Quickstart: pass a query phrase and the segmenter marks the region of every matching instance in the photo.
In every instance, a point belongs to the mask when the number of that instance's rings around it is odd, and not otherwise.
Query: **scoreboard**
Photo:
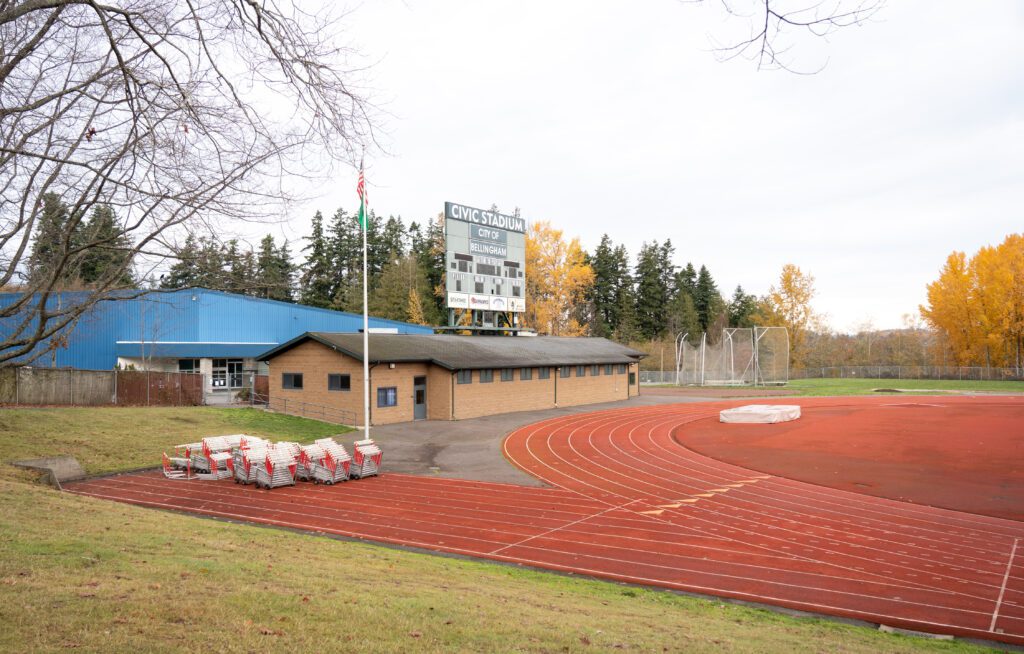
[[[520,313],[525,312],[525,243],[526,221],[518,216],[511,216],[446,201],[445,210],[447,308],[452,309]]]

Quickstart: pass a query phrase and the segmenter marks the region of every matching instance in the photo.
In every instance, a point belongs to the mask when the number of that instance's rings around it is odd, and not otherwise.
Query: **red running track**
[[[552,485],[548,489],[392,474],[330,487],[307,485],[264,491],[227,482],[169,481],[156,472],[100,478],[67,486],[72,492],[142,505],[394,543],[623,581],[747,600],[919,630],[1024,644],[1024,523],[860,495],[752,471],[700,455],[680,445],[674,433],[741,401],[621,409],[551,419],[522,428],[505,439],[505,454],[512,462]],[[867,405],[882,409],[892,398],[832,398],[787,400],[804,406]],[[1022,405],[1019,399],[929,398],[952,408],[964,402],[998,412]],[[847,438],[840,421],[832,427],[836,438]]]

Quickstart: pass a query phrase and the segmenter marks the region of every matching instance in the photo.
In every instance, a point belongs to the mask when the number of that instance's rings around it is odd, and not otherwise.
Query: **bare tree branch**
[[[825,38],[841,29],[863,24],[871,20],[884,6],[884,0],[719,0],[719,4],[732,26],[745,20],[748,24],[747,33],[725,39],[712,38],[714,50],[721,62],[741,57],[757,62],[758,69],[781,69],[800,74],[813,74],[824,68],[825,63],[810,70],[798,70],[788,55],[800,37]],[[706,0],[690,0],[700,4]]]
[[[15,287],[21,295],[0,310],[0,367],[34,353],[39,343],[68,329],[96,302],[122,298],[127,269],[136,263],[151,268],[173,253],[170,243],[201,228],[223,231],[232,221],[273,219],[287,198],[279,179],[327,171],[333,164],[354,162],[356,153],[373,144],[372,109],[354,84],[360,71],[345,67],[352,53],[330,40],[340,31],[336,20],[272,0],[126,0],[112,5],[95,0],[0,0],[0,287]],[[91,252],[126,249],[123,261],[92,282],[86,300],[70,305],[57,299]],[[37,246],[45,196],[58,198],[68,212],[63,231],[44,244],[50,256],[45,267],[33,264],[29,255]],[[83,222],[98,207],[109,207],[117,215],[117,234],[82,237]]]

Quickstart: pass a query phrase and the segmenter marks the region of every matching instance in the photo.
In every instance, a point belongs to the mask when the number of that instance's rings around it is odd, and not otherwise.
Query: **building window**
[[[457,373],[457,384],[468,384],[472,383],[472,370],[459,370]]]
[[[560,367],[560,376],[563,378],[569,378],[571,375],[571,367],[567,366]]]
[[[377,389],[377,406],[383,408],[397,406],[397,387],[382,387]]]
[[[585,377],[586,375],[586,366],[580,365],[576,367],[576,376],[579,377]]]
[[[178,364],[178,371],[185,373],[196,373],[200,372],[200,363],[199,359],[179,359]]]
[[[521,368],[520,373],[520,380],[525,381],[532,379],[532,368]]]
[[[630,372],[629,375],[629,385],[636,385],[636,373],[634,372]]]
[[[548,379],[550,376],[550,367],[542,367],[538,369],[538,379]]]
[[[607,375],[612,375],[613,373],[613,364],[607,364],[605,365],[604,374]]]
[[[509,368],[504,368],[506,369],[501,369],[501,381],[505,382],[509,381],[513,381],[514,373],[513,369]]]
[[[285,389],[301,390],[303,387],[303,373],[282,373],[282,388]]]
[[[596,377],[600,375],[600,366],[596,364],[595,364],[591,366],[591,375]]]
[[[493,369],[481,369],[479,372],[479,379],[480,383],[489,383],[493,382]]]
[[[625,374],[626,372],[626,364],[618,364],[617,373],[620,374]]]
[[[350,375],[346,374],[328,374],[328,391],[350,391],[351,389]]]

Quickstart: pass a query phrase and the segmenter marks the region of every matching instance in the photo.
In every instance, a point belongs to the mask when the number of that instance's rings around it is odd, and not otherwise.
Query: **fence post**
[[[74,407],[74,369],[69,369],[69,385],[70,405]]]
[[[21,369],[20,367],[14,368],[15,372],[15,404],[18,405],[20,404],[20,386],[19,381]]]
[[[147,369],[147,394],[146,392],[147,400],[147,406],[150,406],[150,401],[151,379],[151,371]]]

